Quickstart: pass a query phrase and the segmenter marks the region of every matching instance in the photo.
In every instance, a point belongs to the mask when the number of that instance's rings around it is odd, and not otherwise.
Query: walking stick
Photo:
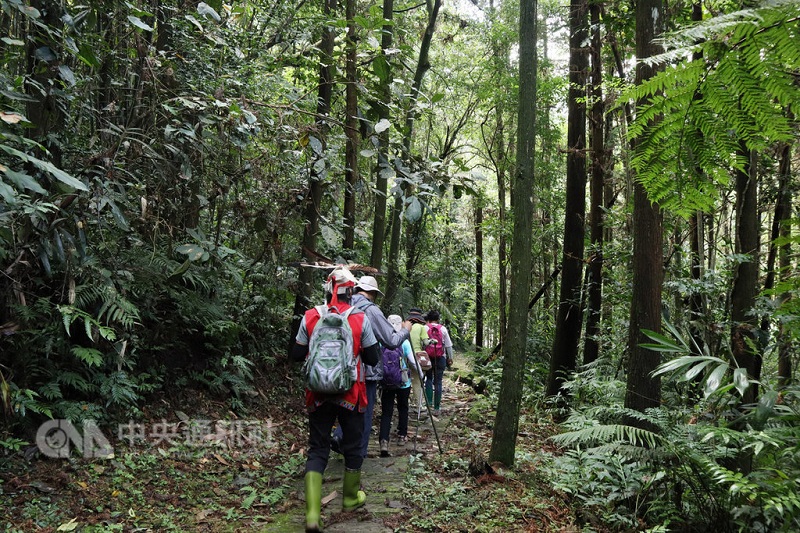
[[[436,427],[434,422],[431,408],[426,394],[425,394],[423,388],[421,396],[425,399],[425,403],[428,414],[437,443],[437,445],[440,455],[444,453],[443,452],[441,444]],[[419,417],[418,417],[415,436],[414,443],[414,451],[416,452],[417,437],[419,430]],[[415,352],[412,347],[412,351],[415,363],[415,371],[420,368],[418,359]],[[420,385],[424,385],[422,381]]]

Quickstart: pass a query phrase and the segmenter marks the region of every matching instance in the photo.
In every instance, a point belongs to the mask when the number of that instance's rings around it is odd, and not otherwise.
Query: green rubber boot
[[[433,402],[433,390],[425,389],[425,393],[427,400],[427,404],[433,409],[434,405]]]
[[[366,495],[364,491],[359,490],[360,486],[361,470],[354,470],[346,469],[344,474],[343,483],[343,511],[352,511],[361,507],[366,503]]]
[[[317,532],[321,531],[321,524],[320,517],[321,511],[322,473],[312,471],[308,471],[305,476],[306,517],[306,532]]]

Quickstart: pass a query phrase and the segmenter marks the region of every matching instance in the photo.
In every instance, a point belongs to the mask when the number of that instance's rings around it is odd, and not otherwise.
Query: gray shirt
[[[351,305],[361,310],[365,313],[371,324],[373,333],[382,347],[395,348],[401,345],[405,340],[409,338],[409,332],[402,327],[399,331],[395,331],[393,326],[389,323],[379,306],[370,301],[367,297],[360,293],[356,293],[352,298]],[[377,365],[373,366],[366,365],[365,379],[371,381],[377,381],[382,379],[383,375],[382,359],[380,359]]]

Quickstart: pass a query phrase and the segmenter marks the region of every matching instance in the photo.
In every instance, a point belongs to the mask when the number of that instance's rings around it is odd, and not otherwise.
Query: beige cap
[[[382,291],[378,287],[377,281],[374,277],[365,275],[361,277],[355,287],[364,291],[372,292],[376,292],[383,295]]]
[[[387,321],[392,325],[395,330],[395,331],[399,331],[402,327],[402,321],[403,323],[401,316],[395,314],[387,316]]]

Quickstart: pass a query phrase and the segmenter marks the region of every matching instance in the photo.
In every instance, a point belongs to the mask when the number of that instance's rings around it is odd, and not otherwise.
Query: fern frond
[[[654,447],[663,441],[661,436],[650,431],[622,424],[611,424],[607,425],[596,425],[582,429],[568,432],[553,436],[551,440],[560,445],[569,446],[577,444],[591,446],[610,441],[615,442],[628,443],[638,446],[647,446]]]

